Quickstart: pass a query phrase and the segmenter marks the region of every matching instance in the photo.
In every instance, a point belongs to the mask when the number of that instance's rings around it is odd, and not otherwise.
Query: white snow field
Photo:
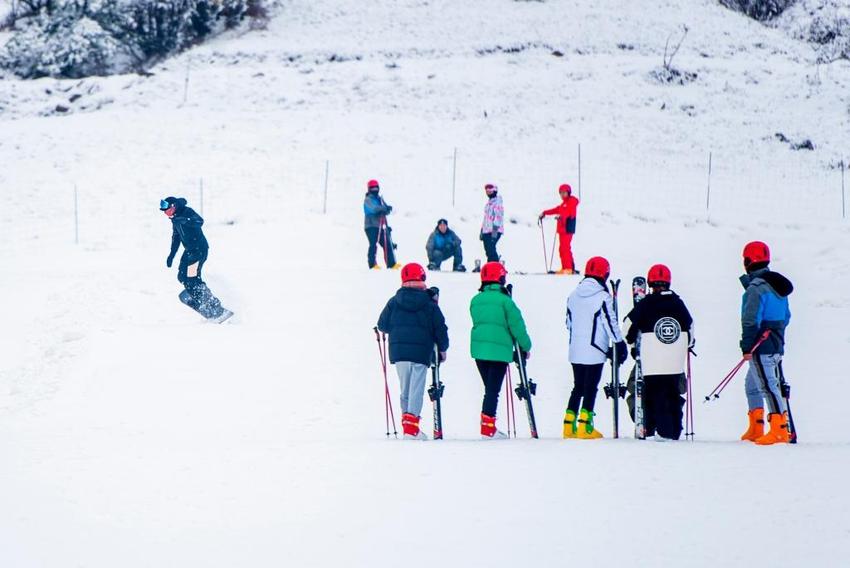
[[[815,67],[811,48],[705,0],[644,0],[640,2],[380,1],[287,1],[265,31],[228,35],[159,66],[150,77],[0,82],[0,287],[4,328],[0,366],[0,565],[7,567],[536,566],[845,566],[850,527],[846,474],[850,460],[845,398],[850,309],[848,225],[842,218],[841,161],[850,151],[850,62]],[[571,384],[563,307],[578,278],[511,275],[534,345],[528,371],[540,387],[535,402],[541,440],[529,440],[523,406],[517,405],[518,439],[491,443],[477,439],[482,387],[469,352],[469,301],[479,286],[476,274],[429,274],[429,284],[440,286],[452,344],[443,371],[445,441],[421,443],[385,438],[382,380],[372,325],[400,282],[397,271],[366,271],[361,202],[368,178],[381,180],[402,261],[424,261],[424,242],[442,215],[464,240],[468,267],[483,254],[477,238],[485,182],[499,184],[511,222],[500,248],[510,270],[544,270],[537,212],[556,203],[559,182],[580,183],[577,145],[581,144],[581,203],[574,249],[579,265],[601,253],[624,282],[664,261],[696,320],[698,358],[694,359],[695,442],[635,442],[623,402],[619,440],[611,439],[611,402],[599,394],[597,423],[604,441],[560,440],[562,415]],[[747,423],[742,373],[711,405],[700,401],[739,359],[740,249],[754,238],[767,241],[775,252],[772,266],[795,282],[785,364],[800,444],[760,448],[737,440]],[[211,248],[204,279],[236,316],[226,325],[207,324],[177,301],[176,269],[165,268],[172,228],[156,206],[165,195],[183,195],[204,215]],[[690,31],[672,66],[698,75],[687,85],[662,85],[649,76],[661,66],[665,40],[684,24]],[[774,136],[778,131],[794,142],[811,138],[815,151],[794,151]],[[431,406],[425,403],[422,427],[431,433]],[[707,212],[708,154],[712,154],[711,193]],[[389,375],[398,422],[397,379]]]

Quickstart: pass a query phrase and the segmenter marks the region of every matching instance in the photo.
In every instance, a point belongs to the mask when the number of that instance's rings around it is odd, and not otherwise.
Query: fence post
[[[77,186],[75,183],[74,188],[74,213],[75,235],[75,245],[79,245],[79,232],[78,209],[78,193]]]
[[[184,83],[184,95],[182,104],[184,105],[187,103],[190,74],[191,57],[187,55],[187,62],[185,78]]]
[[[581,199],[581,188],[582,184],[581,179],[581,145],[579,142],[578,147],[578,198]]]
[[[455,147],[453,154],[453,163],[452,186],[452,205],[454,209],[456,200],[456,177],[457,155],[457,147]]]
[[[323,214],[326,214],[327,210],[328,183],[329,181],[329,160],[326,160],[326,164],[324,180],[324,193],[323,191],[324,196],[323,201]]]
[[[708,173],[707,183],[706,200],[706,210],[709,220],[710,218],[710,196],[711,184],[712,164],[712,160],[713,156],[711,151],[709,152]]]

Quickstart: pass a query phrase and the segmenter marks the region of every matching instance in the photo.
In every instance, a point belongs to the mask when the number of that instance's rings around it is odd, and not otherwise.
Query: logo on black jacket
[[[675,343],[679,338],[681,334],[681,327],[679,323],[676,319],[669,317],[664,317],[657,322],[654,328],[654,332],[656,337],[661,343],[669,345]]]

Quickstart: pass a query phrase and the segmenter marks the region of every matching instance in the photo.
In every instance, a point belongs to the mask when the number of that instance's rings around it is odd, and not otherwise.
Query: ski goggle
[[[160,201],[160,211],[164,211],[168,209],[173,205],[166,200],[164,199]]]

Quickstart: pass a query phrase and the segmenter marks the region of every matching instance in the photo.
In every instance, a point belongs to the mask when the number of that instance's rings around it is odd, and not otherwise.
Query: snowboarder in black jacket
[[[201,272],[208,255],[209,245],[202,231],[203,219],[200,215],[187,205],[187,199],[170,196],[160,201],[160,208],[171,221],[173,230],[171,248],[165,264],[170,268],[181,244],[185,247],[178,266],[178,281],[182,283],[185,289],[178,297],[181,301],[208,319],[223,321],[233,313],[225,309],[201,279]]]
[[[671,274],[667,266],[659,264],[650,268],[647,280],[652,292],[634,306],[626,318],[632,321],[626,335],[626,342],[635,345],[640,338],[639,347],[633,348],[632,356],[640,355],[642,372],[645,384],[643,394],[644,424],[647,437],[655,434],[656,440],[678,440],[682,430],[683,386],[685,382],[684,368],[688,350],[693,346],[693,319],[681,298],[670,290]]]

